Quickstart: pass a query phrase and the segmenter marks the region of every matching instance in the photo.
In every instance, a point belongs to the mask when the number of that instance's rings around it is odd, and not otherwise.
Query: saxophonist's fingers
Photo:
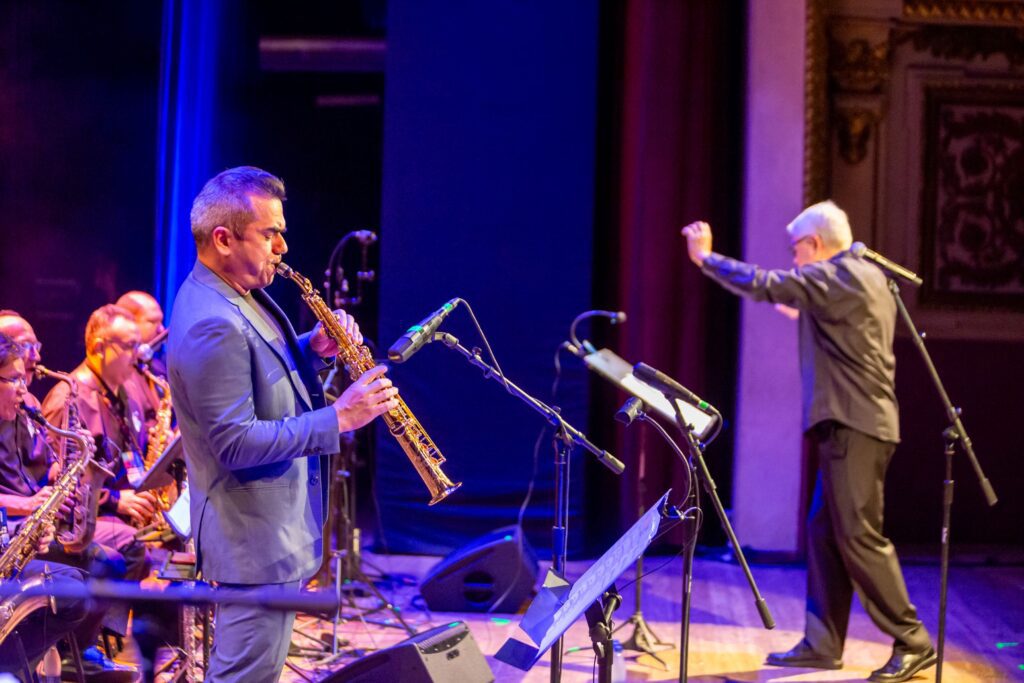
[[[359,327],[353,316],[348,315],[346,312],[337,308],[334,312],[335,317],[355,343],[362,344],[363,340]]]
[[[374,382],[379,377],[386,373],[388,369],[387,365],[380,364],[363,373],[359,378],[358,383],[367,386]]]

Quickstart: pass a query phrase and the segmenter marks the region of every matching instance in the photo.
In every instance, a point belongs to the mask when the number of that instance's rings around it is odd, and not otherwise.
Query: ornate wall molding
[[[806,0],[805,44],[804,139],[804,161],[803,202],[805,206],[828,198],[828,166],[829,136],[828,119],[827,40],[825,6],[825,0]]]
[[[905,18],[914,20],[933,21],[939,20],[960,22],[967,21],[993,23],[1024,23],[1024,4],[1017,0],[903,0],[902,14]]]
[[[929,24],[899,27],[893,31],[893,45],[908,43],[917,51],[929,53],[933,56],[941,59],[970,61],[976,58],[986,59],[994,55],[1003,55],[1013,68],[1024,65],[1024,27],[985,26],[973,25],[961,26]]]

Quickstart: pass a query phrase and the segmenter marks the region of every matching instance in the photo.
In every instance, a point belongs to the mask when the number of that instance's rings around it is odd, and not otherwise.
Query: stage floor
[[[697,683],[760,682],[862,681],[888,658],[891,647],[855,601],[842,671],[776,668],[762,665],[767,652],[788,649],[802,637],[805,571],[802,566],[754,565],[753,574],[777,624],[771,632],[763,628],[741,569],[735,563],[698,558],[695,563],[690,634],[689,680]],[[959,564],[951,569],[948,604],[946,652],[943,680],[951,682],[1024,680],[1024,564],[1009,565]],[[627,674],[630,681],[677,680],[682,560],[655,557],[646,559],[641,612],[655,634],[674,645],[660,654],[668,670],[651,657],[626,650]],[[517,627],[519,616],[424,612],[414,584],[385,590],[386,596],[401,608],[404,618],[419,631],[460,619],[466,621],[499,682],[540,682],[550,680],[548,655],[531,670],[525,673],[492,658],[507,638],[530,639]],[[904,568],[911,597],[934,638],[937,630],[939,595],[939,572],[937,564],[904,561]],[[567,632],[563,682],[592,681],[594,660],[584,619]],[[353,620],[339,629],[351,648],[367,650],[389,646],[405,638],[403,630]],[[365,568],[417,581],[438,558],[403,556],[380,557],[367,554]],[[286,669],[282,681],[320,680],[328,670],[315,671],[312,660],[294,657],[288,661],[303,672]],[[618,584],[625,600],[616,614],[615,625],[625,623],[634,611],[633,571],[629,571]],[[590,566],[590,562],[569,562],[569,579],[575,579]],[[308,635],[318,636],[318,626],[300,618],[300,628]],[[634,628],[627,624],[615,637],[625,642]],[[934,667],[914,680],[935,680]],[[339,659],[340,664],[355,661],[352,656]],[[302,634],[293,642],[310,642]],[[382,618],[382,612],[368,618]]]

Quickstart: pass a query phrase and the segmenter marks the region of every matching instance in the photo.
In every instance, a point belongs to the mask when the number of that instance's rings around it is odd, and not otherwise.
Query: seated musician
[[[135,492],[133,486],[141,476],[145,437],[144,415],[140,400],[126,383],[135,371],[133,367],[140,336],[137,325],[129,312],[112,304],[101,307],[92,313],[87,324],[85,337],[86,359],[70,373],[78,383],[78,397],[75,405],[81,425],[98,440],[97,459],[104,459],[116,478],[107,481],[106,498],[100,507],[95,537],[99,543],[115,548],[124,555],[128,565],[128,580],[141,580],[148,576],[152,564],[145,547],[135,540],[136,529],[131,523],[141,527],[151,522],[156,514],[155,498],[151,492]],[[43,414],[49,422],[60,425],[65,419],[70,389],[65,381],[54,386],[43,401]]]
[[[126,382],[134,394],[142,400],[147,428],[156,423],[156,417],[165,390],[159,384],[159,380],[166,380],[167,370],[158,350],[148,358],[137,358],[136,370]],[[139,329],[141,343],[152,349],[155,344],[166,336],[163,324],[164,313],[156,299],[146,292],[135,290],[123,294],[115,304],[131,313]]]
[[[31,328],[21,317],[6,311],[0,318],[2,328],[31,338],[30,342],[18,342],[0,330],[0,504],[12,519],[27,516],[49,499],[53,489],[43,485],[47,472],[46,464],[52,454],[45,439],[30,421],[17,409],[20,404],[30,402],[26,356],[33,352],[32,367],[39,363],[39,345]],[[19,672],[27,657],[30,662],[38,658],[55,642],[73,630],[82,649],[87,679],[132,680],[134,668],[115,664],[94,647],[101,626],[106,625],[123,634],[124,621],[105,607],[94,605],[88,609],[81,601],[58,600],[56,613],[46,608],[34,613],[17,627],[17,639],[12,633],[0,646],[0,671]],[[18,578],[25,580],[41,574],[46,568],[55,581],[81,582],[83,569],[105,578],[124,579],[124,560],[115,551],[91,544],[77,557],[69,556],[58,543],[52,541],[52,530],[48,530],[39,541],[39,556],[29,564]],[[43,471],[41,478],[32,472]]]

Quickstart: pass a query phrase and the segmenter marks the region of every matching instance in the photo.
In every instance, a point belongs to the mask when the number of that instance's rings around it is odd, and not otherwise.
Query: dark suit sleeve
[[[312,332],[307,332],[297,337],[297,342],[300,350],[305,361],[313,368],[314,372],[318,373],[334,364],[334,357],[326,359],[321,357],[311,348],[310,339]]]
[[[702,267],[703,273],[731,292],[754,300],[786,305],[794,308],[817,312],[829,311],[832,315],[844,313],[844,301],[853,306],[859,305],[863,294],[859,283],[850,277],[848,273],[831,261],[823,261],[788,270],[770,270],[713,253],[706,258]]]
[[[282,419],[259,419],[255,412],[250,350],[244,333],[229,320],[215,317],[199,321],[185,334],[176,354],[180,360],[172,366],[171,373],[178,374],[179,386],[186,388],[184,402],[202,434],[206,434],[212,456],[228,469],[242,469],[317,454],[335,452],[338,441],[338,426],[335,410],[329,407]]]

